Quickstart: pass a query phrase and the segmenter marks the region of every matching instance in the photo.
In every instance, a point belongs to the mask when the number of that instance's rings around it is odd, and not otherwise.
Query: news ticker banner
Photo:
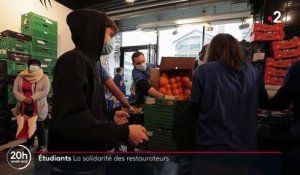
[[[281,158],[282,156],[280,152],[150,152],[146,151],[132,152],[35,152],[31,153],[27,148],[21,145],[19,145],[10,149],[7,153],[7,163],[13,168],[19,170],[26,169],[30,163],[34,162],[35,168],[35,174],[50,174],[51,171],[56,170],[70,172],[77,171],[84,172],[93,170],[109,172],[128,174],[135,172],[146,174],[154,174],[154,172],[163,172],[160,174],[170,174],[170,171],[185,171],[198,172],[204,171],[209,167],[214,170],[223,172],[230,171],[236,172],[240,171],[243,172],[247,171],[273,175],[280,175],[282,163]]]

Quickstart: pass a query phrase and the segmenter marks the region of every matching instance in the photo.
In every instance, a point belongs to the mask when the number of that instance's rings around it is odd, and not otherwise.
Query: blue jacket
[[[260,75],[250,63],[246,62],[244,67],[241,73],[234,73],[224,64],[219,61],[214,61],[201,65],[196,70],[193,79],[191,98],[192,103],[197,104],[198,109],[196,127],[196,141],[197,149],[202,150],[228,151],[239,150],[256,150],[257,134],[257,111],[259,104],[259,100],[260,94],[264,94],[264,97],[267,98],[262,79]],[[265,91],[262,93],[259,91]]]
[[[153,68],[157,67],[156,65],[150,64],[147,63],[147,66],[146,71],[142,71],[135,68],[132,71],[133,80],[136,88],[136,103],[139,104],[143,104],[144,102],[144,97],[148,95],[148,91],[151,87],[149,82],[150,78],[150,69]]]

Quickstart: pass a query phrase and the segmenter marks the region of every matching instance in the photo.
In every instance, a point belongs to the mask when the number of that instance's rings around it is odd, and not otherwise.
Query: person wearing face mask
[[[96,65],[101,55],[108,54],[105,48],[109,45],[111,39],[118,31],[118,27],[105,13],[90,9],[81,9],[72,11],[67,17],[67,23],[70,29],[75,48],[67,52],[60,56],[54,68],[53,91],[52,117],[49,123],[49,134],[48,147],[49,151],[61,152],[70,151],[90,152],[91,151],[108,151],[119,141],[128,141],[133,144],[136,145],[148,140],[146,129],[140,125],[127,125],[129,114],[123,111],[108,111],[105,102],[104,83],[98,75]],[[54,171],[58,172],[62,170],[66,174],[77,174],[74,172],[88,172],[92,171],[104,165],[98,162],[87,162],[81,161],[79,162],[68,162],[67,166],[60,162],[50,162],[55,167]]]
[[[48,108],[47,97],[50,87],[50,82],[48,77],[43,72],[41,68],[41,62],[38,60],[32,59],[28,61],[28,68],[20,73],[14,81],[13,92],[14,95],[17,100],[16,111],[18,125],[17,134],[17,139],[27,139],[25,146],[32,150],[34,145],[35,137],[35,133],[38,138],[38,147],[37,151],[46,151],[46,138],[44,122],[47,116],[48,112]]]
[[[205,56],[208,46],[208,44],[204,45],[198,55],[199,57],[200,58],[196,60],[194,65],[194,69],[195,71],[197,67],[205,63],[207,61],[204,60]]]
[[[123,92],[117,86],[114,81],[108,74],[102,65],[101,66],[99,61],[96,66],[98,74],[101,80],[102,81],[103,81],[105,85],[112,94],[130,111],[134,111],[134,109],[130,104],[126,98]]]
[[[123,70],[124,69],[120,67],[116,69],[116,75],[114,77],[114,82],[117,86],[122,92],[125,96],[126,94],[126,87],[124,81]]]
[[[136,104],[143,104],[144,102],[144,97],[149,95],[157,98],[176,99],[172,96],[165,95],[160,92],[150,85],[149,81],[150,77],[150,69],[156,67],[155,65],[146,63],[145,60],[144,54],[141,52],[135,52],[132,56],[132,61],[134,68],[132,71],[132,73],[134,84],[136,88]]]

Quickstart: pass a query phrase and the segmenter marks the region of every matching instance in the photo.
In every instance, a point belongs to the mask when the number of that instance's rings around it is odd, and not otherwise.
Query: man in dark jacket
[[[90,10],[84,9],[71,12],[67,17],[67,23],[72,34],[72,39],[75,45],[75,48],[63,54],[57,61],[54,72],[53,91],[53,97],[52,118],[50,122],[49,135],[49,151],[105,151],[117,141],[129,141],[134,144],[138,144],[148,139],[145,128],[140,125],[124,125],[127,121],[128,114],[124,112],[118,111],[110,116],[106,107],[103,86],[96,69],[96,64],[99,60],[101,54],[107,54],[112,51],[111,38],[117,33],[117,28],[114,22],[103,13],[95,10]]]

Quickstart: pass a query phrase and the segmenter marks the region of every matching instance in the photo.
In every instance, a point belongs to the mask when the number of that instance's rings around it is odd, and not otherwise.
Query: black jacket
[[[270,103],[270,107],[274,109],[286,109],[289,105],[291,101],[293,104],[293,109],[295,116],[297,120],[300,120],[300,60],[291,65],[285,78],[285,80],[284,85],[280,88],[275,96],[271,99]]]
[[[107,16],[103,13],[93,10],[88,10],[77,10],[68,14],[67,21],[72,34],[72,39],[75,45],[75,48],[63,54],[58,60],[55,66],[54,72],[53,91],[53,97],[52,118],[50,122],[49,135],[49,142],[48,146],[50,151],[101,151],[106,150],[107,145],[111,145],[120,140],[127,140],[129,133],[128,125],[118,126],[111,121],[112,117],[109,117],[106,106],[103,88],[103,82],[100,80],[96,70],[96,64],[100,57],[104,41],[106,26],[106,20]]]

